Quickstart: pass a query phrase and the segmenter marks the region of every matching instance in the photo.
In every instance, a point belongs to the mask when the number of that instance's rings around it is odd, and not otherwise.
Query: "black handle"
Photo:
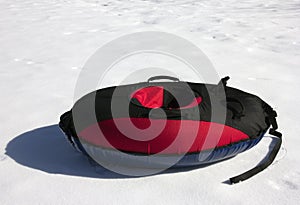
[[[151,81],[157,80],[168,79],[166,80],[180,81],[178,78],[169,76],[159,75],[161,76],[154,76],[149,78],[147,82],[149,83]]]

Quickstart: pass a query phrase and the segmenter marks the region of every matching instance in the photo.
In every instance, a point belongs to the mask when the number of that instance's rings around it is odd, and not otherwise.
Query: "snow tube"
[[[277,132],[276,113],[272,107],[255,95],[227,86],[228,77],[223,78],[218,84],[208,84],[185,82],[180,81],[176,78],[167,76],[156,76],[151,78],[146,82],[105,88],[94,91],[84,96],[75,103],[72,109],[61,116],[59,125],[73,146],[78,148],[84,153],[92,153],[115,163],[126,164],[130,166],[134,163],[140,166],[157,166],[169,162],[161,159],[171,159],[183,154],[181,158],[174,166],[184,167],[211,163],[232,157],[253,147],[259,142],[267,131],[278,138],[275,145],[266,160],[254,168],[240,175],[230,179],[230,183],[236,183],[250,178],[270,165],[276,157],[281,145],[281,133]],[[220,97],[219,107],[223,107],[225,111],[225,116],[223,120],[212,117],[212,111],[211,92],[216,97],[221,94],[222,89],[225,100]],[[146,130],[151,126],[150,133],[155,131],[155,127],[162,127],[155,138],[148,139],[145,134],[133,137],[127,135],[139,135],[126,124],[129,120],[137,129]],[[154,156],[151,161],[144,162],[130,156]],[[158,79],[165,79],[174,80],[171,82],[152,82]],[[128,153],[129,157],[119,156],[117,152]],[[125,133],[121,131],[119,125],[128,128]],[[182,138],[176,142],[179,133]]]

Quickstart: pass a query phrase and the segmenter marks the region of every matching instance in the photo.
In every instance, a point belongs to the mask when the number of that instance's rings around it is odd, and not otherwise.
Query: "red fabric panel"
[[[133,139],[127,137],[118,130],[114,122],[119,123],[123,123],[130,118],[118,118],[120,119],[106,120],[96,124],[92,125],[84,130],[79,134],[79,138],[98,146],[108,148],[115,148],[124,151],[152,154],[158,153],[160,152],[164,154],[176,154],[188,152],[197,152],[218,147],[225,146],[238,141],[248,139],[248,135],[234,128],[220,124],[211,122],[184,120],[183,121],[177,120],[173,120],[151,119],[152,122],[150,126],[158,126],[163,123],[167,123],[158,136],[153,139],[144,141],[143,136],[140,139],[141,141]],[[131,121],[140,128],[147,128],[149,125],[149,119],[145,118],[131,118]],[[100,126],[102,133],[98,130]],[[210,133],[207,132],[211,129]],[[221,133],[221,138],[219,134],[219,133]],[[182,126],[180,131],[181,124]]]
[[[159,86],[150,86],[138,90],[133,93],[131,97],[137,99],[140,103],[143,106],[149,108],[160,108],[163,104],[163,87]]]
[[[185,106],[179,108],[182,109],[191,108],[196,106],[200,104],[202,101],[202,97],[198,97],[196,98],[189,104]]]
[[[131,98],[133,98],[137,99],[142,106],[149,108],[158,108],[162,107],[163,103],[164,95],[164,90],[162,86],[150,86],[148,87],[142,88],[134,92],[131,96]],[[191,108],[195,106],[196,106],[202,102],[202,97],[197,97],[189,104],[178,109],[180,109]]]

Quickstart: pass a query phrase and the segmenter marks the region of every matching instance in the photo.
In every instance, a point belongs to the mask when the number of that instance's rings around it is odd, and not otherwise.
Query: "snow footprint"
[[[67,31],[62,33],[64,34],[62,35],[72,35],[73,33],[74,32]]]
[[[291,190],[298,190],[298,185],[288,180],[283,180],[283,183]]]
[[[25,64],[29,65],[34,64],[34,62],[30,60],[25,62],[27,63]]]
[[[91,29],[86,32],[92,33],[97,32],[100,30],[98,29]]]
[[[276,190],[280,190],[280,186],[275,182],[271,180],[268,180],[268,184],[274,189]]]
[[[3,154],[0,154],[0,162],[5,161],[7,158],[7,156]]]
[[[300,173],[298,172],[291,172],[293,173],[289,173],[289,174],[284,176],[282,180],[283,185],[287,187],[290,190],[298,190],[299,188],[299,177]]]
[[[80,68],[76,66],[74,66],[70,68],[73,70],[78,70]]]
[[[26,59],[14,58],[14,61],[17,62],[22,62],[28,64],[26,65],[31,65],[37,63],[29,59]]]
[[[252,81],[259,80],[265,81],[268,80],[272,80],[270,78],[256,77],[248,77],[247,79]]]

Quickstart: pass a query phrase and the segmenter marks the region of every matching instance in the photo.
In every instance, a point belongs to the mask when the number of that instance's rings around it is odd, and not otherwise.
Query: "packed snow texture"
[[[232,0],[176,0],[169,1],[155,0],[79,0],[75,1],[67,0],[14,0],[8,1],[0,0],[0,123],[0,204],[238,204],[295,204],[300,201],[300,162],[299,155],[300,139],[299,135],[300,75],[300,0],[248,0],[244,1]],[[231,75],[229,86],[236,87],[258,95],[275,108],[279,114],[278,122],[283,135],[283,145],[273,165],[249,180],[235,185],[229,185],[222,182],[255,166],[267,153],[271,138],[266,136],[261,143],[249,151],[229,160],[209,166],[201,168],[167,172],[153,176],[134,178],[122,176],[93,165],[83,156],[70,147],[57,125],[59,116],[72,107],[74,90],[77,78],[85,62],[99,47],[116,38],[129,33],[151,30],[173,33],[187,39],[195,44],[208,56],[220,76]]]

